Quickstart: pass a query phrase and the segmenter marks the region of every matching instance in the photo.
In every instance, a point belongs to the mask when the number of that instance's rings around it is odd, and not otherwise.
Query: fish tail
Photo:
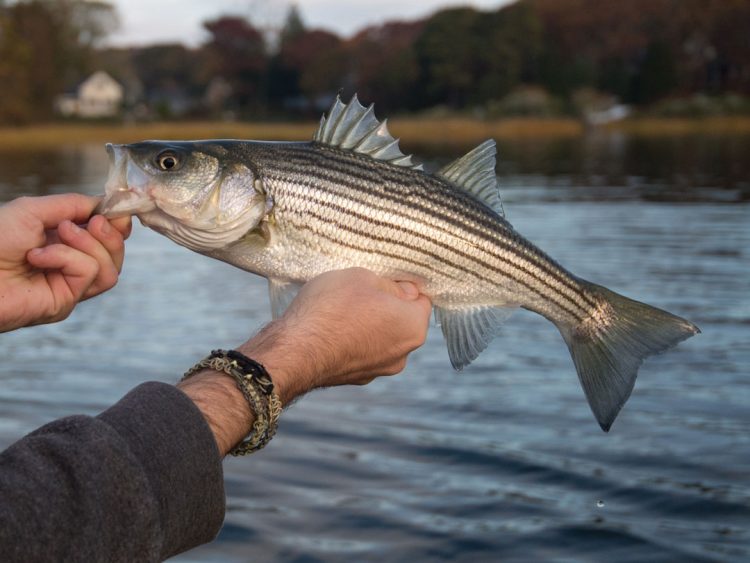
[[[629,397],[634,385],[638,369],[646,357],[665,351],[680,342],[700,332],[698,327],[686,320],[665,311],[625,297],[600,286],[583,281],[588,295],[592,296],[597,304],[589,316],[575,326],[558,326],[569,349],[590,407],[603,430],[608,431],[620,410]]]

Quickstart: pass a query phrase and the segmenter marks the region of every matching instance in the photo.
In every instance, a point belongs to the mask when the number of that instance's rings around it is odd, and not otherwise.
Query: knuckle
[[[29,196],[22,196],[17,198],[11,202],[11,205],[21,207],[25,207],[29,206],[31,201],[31,197]]]
[[[101,242],[107,252],[110,256],[124,252],[124,240],[121,234],[117,230],[113,230],[102,237]]]
[[[412,350],[418,348],[425,344],[427,336],[427,332],[426,327],[418,331],[414,336],[412,342],[413,346]]]
[[[352,277],[354,282],[365,282],[371,279],[375,275],[367,269],[360,267],[353,267],[348,270],[349,275]]]
[[[119,276],[116,270],[109,270],[107,274],[103,275],[101,281],[102,285],[105,289],[109,289],[113,288],[117,284],[119,280]]]
[[[122,220],[117,222],[114,226],[116,231],[120,233],[121,237],[124,239],[128,238],[132,232],[133,225],[132,224],[132,220],[128,217]]]
[[[406,353],[413,351],[423,346],[426,341],[426,331],[420,331],[418,332],[412,333],[411,337],[404,341],[404,346]]]
[[[71,314],[73,310],[73,304],[66,302],[57,306],[55,310],[50,316],[51,322],[57,322],[62,321],[68,318]]]
[[[405,369],[406,365],[406,356],[403,356],[393,363],[389,372],[390,375],[395,375],[399,373]]]
[[[81,259],[79,266],[80,277],[86,280],[90,283],[97,279],[101,276],[101,270],[99,262],[91,257],[86,257],[86,259]]]

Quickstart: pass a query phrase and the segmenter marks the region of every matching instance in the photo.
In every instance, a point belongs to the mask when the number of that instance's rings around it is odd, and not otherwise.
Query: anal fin
[[[513,308],[486,307],[450,308],[435,307],[435,318],[441,328],[447,344],[449,356],[452,366],[459,371],[472,362],[488,345],[496,335],[500,325],[512,312]]]

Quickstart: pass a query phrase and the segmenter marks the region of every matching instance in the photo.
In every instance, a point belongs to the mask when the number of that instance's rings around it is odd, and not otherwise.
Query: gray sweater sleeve
[[[72,416],[47,424],[18,441],[0,454],[0,558],[4,561],[159,561],[213,539],[223,522],[225,503],[221,459],[212,434],[201,413],[190,399],[173,386],[161,383],[146,383],[134,389],[116,404],[96,417]]]

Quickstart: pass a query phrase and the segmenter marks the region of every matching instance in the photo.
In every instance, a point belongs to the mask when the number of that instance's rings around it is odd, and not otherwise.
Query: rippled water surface
[[[580,276],[687,317],[700,326],[704,333],[645,363],[632,396],[608,435],[601,432],[588,409],[565,345],[551,322],[524,311],[513,315],[489,350],[461,374],[452,373],[439,330],[433,327],[425,347],[413,354],[405,374],[360,388],[342,388],[310,394],[285,413],[279,433],[267,450],[248,458],[225,462],[229,512],[218,541],[177,558],[181,561],[494,561],[517,560],[610,561],[738,561],[750,557],[750,260],[750,139],[744,137],[631,139],[611,137],[501,145],[500,178],[507,216],[518,230]],[[67,322],[0,335],[0,445],[4,446],[50,419],[74,413],[98,413],[141,381],[171,381],[209,350],[238,344],[270,317],[264,280],[190,252],[139,226],[132,236],[122,280],[112,292],[81,305]],[[102,192],[107,160],[100,146],[33,153],[0,153],[0,195],[4,201],[18,195],[69,191]]]

